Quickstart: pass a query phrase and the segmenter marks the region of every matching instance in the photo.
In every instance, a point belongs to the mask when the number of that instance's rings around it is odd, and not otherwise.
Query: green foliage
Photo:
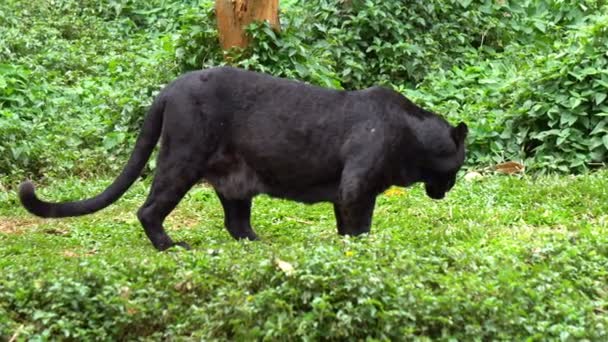
[[[110,2],[62,0],[34,2],[10,1],[0,3],[0,22],[0,83],[0,174],[16,179],[29,175],[53,177],[69,174],[89,175],[105,171],[114,171],[123,163],[111,163],[130,152],[134,137],[152,96],[163,84],[179,73],[172,59],[174,50],[172,37],[158,32],[172,28],[170,24],[162,25],[164,18],[147,13],[148,27],[136,21],[133,13],[140,13],[128,5],[135,2]],[[141,11],[151,6],[143,4]]]
[[[512,36],[510,28],[498,19],[503,17],[502,6],[488,2],[478,1],[475,6],[457,1],[434,1],[422,3],[411,3],[379,1],[343,1],[316,0],[296,2],[288,6],[281,16],[282,32],[276,33],[266,25],[255,24],[249,29],[253,42],[247,50],[232,52],[231,60],[237,65],[282,76],[302,79],[318,84],[340,88],[355,89],[378,84],[403,84],[414,85],[423,79],[430,70],[447,67],[464,60],[460,56],[468,49],[475,49],[483,45],[483,49],[500,49]],[[216,64],[221,60],[217,43],[217,33],[213,25],[213,10],[210,2],[203,2],[203,12],[185,17],[184,26],[187,38],[182,40],[184,67],[189,70]]]
[[[268,73],[282,77],[297,79],[330,88],[343,89],[341,81],[335,70],[336,61],[332,57],[330,51],[331,47],[327,45],[312,45],[305,41],[307,33],[301,30],[302,23],[296,24],[300,18],[297,14],[293,14],[294,22],[284,28],[280,36],[275,33],[267,23],[252,25],[249,29],[253,42],[250,48],[253,51],[236,51],[234,58],[236,59],[236,66]]]
[[[606,45],[608,15],[588,15],[583,22],[569,28],[563,37],[546,46],[510,44],[501,54],[489,59],[480,59],[476,55],[471,56],[471,64],[433,72],[414,90],[402,87],[398,88],[419,103],[470,123],[473,129],[469,138],[469,153],[470,161],[481,164],[495,163],[508,159],[522,159],[530,168],[540,172],[580,172],[606,164],[606,114],[605,95],[608,91],[606,87]]]
[[[150,245],[133,213],[144,200],[149,185],[139,182],[119,203],[96,215],[59,221],[32,220],[16,202],[14,193],[0,203],[0,337],[6,341],[17,332],[20,339],[119,340],[147,339],[152,340],[321,340],[369,339],[384,340],[424,339],[445,340],[606,340],[608,336],[608,193],[608,173],[600,172],[580,177],[488,177],[472,183],[459,182],[444,201],[433,201],[425,197],[422,187],[409,188],[405,193],[379,197],[371,236],[353,239],[337,237],[331,205],[310,206],[262,197],[255,200],[252,220],[261,242],[235,242],[224,229],[221,207],[211,188],[199,186],[192,190],[166,222],[172,237],[192,243],[193,251],[177,249],[158,254]],[[42,188],[42,197],[49,199],[79,198],[101,191],[110,180],[89,182],[70,180]],[[278,259],[293,265],[293,272],[287,272],[276,265]]]
[[[195,70],[224,64],[223,54],[219,42],[219,38],[215,20],[214,5],[213,1],[200,1],[199,6],[194,6],[187,10],[178,18],[180,25],[178,39],[176,45],[176,56],[183,70]]]
[[[508,130],[504,136],[516,140],[518,146],[522,146],[525,157],[534,159],[537,167],[547,170],[570,171],[581,171],[594,164],[603,165],[608,158],[608,102],[605,102],[608,91],[608,15],[594,16],[589,24],[583,25],[572,31],[566,39],[555,44],[554,51],[544,56],[533,59],[528,82],[515,89],[512,101],[519,106],[507,115]]]
[[[336,237],[332,210],[329,205],[308,206],[261,197],[254,205],[254,224],[263,241],[254,243],[233,242],[223,228],[221,207],[210,188],[195,188],[168,222],[173,237],[193,243],[195,251],[154,252],[132,214],[144,199],[147,186],[140,183],[115,206],[98,215],[61,221],[38,221],[26,216],[10,186],[0,185],[0,339],[69,340],[175,339],[236,340],[401,339],[480,340],[604,340],[608,339],[607,172],[577,177],[492,178],[457,186],[445,201],[429,202],[418,187],[401,196],[380,196],[372,235],[361,240]],[[212,0],[84,0],[0,1],[0,181],[12,184],[26,176],[63,178],[67,175],[94,176],[122,168],[149,102],[162,85],[184,71],[227,63],[334,88],[355,89],[383,83],[455,122],[464,119],[471,128],[468,146],[469,164],[484,165],[518,158],[537,171],[581,172],[606,163],[608,148],[608,55],[608,8],[603,0],[490,1],[486,0],[381,1],[377,0],[282,0],[280,33],[261,23],[250,25],[251,47],[225,54],[219,49]],[[43,190],[42,197],[54,200],[80,199],[101,191],[109,181],[98,181],[84,187],[80,181],[68,180],[60,184],[63,192]],[[293,275],[277,267],[277,258],[292,264]]]
[[[34,89],[28,89],[27,81],[31,72],[15,65],[0,64],[0,130],[4,141],[0,146],[0,169],[7,170],[11,168],[13,163],[18,163],[23,166],[29,166],[29,159],[28,155],[32,148],[27,144],[19,142],[25,141],[32,129],[34,117],[26,117],[20,118],[14,113],[14,109],[34,105],[31,94],[34,93]]]
[[[177,44],[177,56],[185,70],[193,70],[226,64],[225,60],[231,60],[233,65],[248,69],[269,73],[276,76],[302,80],[332,88],[343,88],[333,70],[334,62],[326,46],[315,46],[306,42],[307,31],[301,29],[307,25],[305,16],[308,12],[298,7],[292,6],[284,13],[290,13],[281,20],[283,27],[280,33],[275,32],[267,23],[254,23],[247,29],[253,41],[247,50],[235,50],[227,52],[225,56],[219,45],[218,34],[215,23],[213,2],[206,1],[201,3],[200,7],[188,12],[180,18],[182,26],[180,38]]]
[[[603,1],[447,1],[407,2],[391,1],[343,1],[316,0],[291,2],[281,17],[282,31],[277,33],[266,24],[254,24],[248,29],[253,43],[244,51],[230,51],[227,57],[234,65],[335,88],[356,89],[381,84],[397,89],[423,105],[445,115],[453,121],[465,120],[471,128],[468,164],[485,165],[512,159],[524,160],[531,170],[546,172],[579,172],[605,164],[603,107],[588,108],[581,106],[547,115],[548,108],[557,108],[558,99],[574,104],[578,103],[571,97],[588,98],[583,104],[602,99],[606,91],[601,83],[590,83],[581,78],[576,86],[571,81],[554,81],[565,70],[584,60],[591,61],[598,77],[602,72],[605,46],[580,46],[579,39],[590,29],[597,38],[605,34],[605,16],[596,16],[607,8]],[[213,12],[209,4],[201,14],[185,18],[183,32],[189,32],[178,44],[183,67],[189,70],[224,63],[212,22]],[[556,126],[555,122],[570,122],[579,116],[580,129],[566,125]],[[564,57],[563,50],[573,50]],[[545,84],[553,79],[554,85]]]
[[[297,0],[281,2],[281,32],[274,32],[267,24],[257,23],[247,28],[252,40],[248,49],[223,53],[219,47],[212,0],[96,1],[69,0],[29,2],[10,0],[0,3],[0,172],[12,184],[26,176],[53,178],[74,175],[88,176],[117,171],[130,151],[147,106],[161,86],[184,71],[229,64],[339,89],[358,89],[379,84],[395,88],[426,107],[446,116],[451,122],[466,121],[471,128],[468,164],[484,166],[509,159],[520,159],[537,172],[580,172],[606,164],[605,96],[606,90],[606,1],[599,0],[488,1],[484,0],[381,1],[377,0]]]
[[[423,80],[430,70],[449,67],[463,61],[462,53],[469,49],[475,49],[482,45],[486,48],[498,48],[505,43],[504,25],[498,19],[500,6],[489,2],[477,1],[475,5],[465,4],[460,1],[434,1],[416,2],[382,1],[348,1],[337,7],[335,1],[318,0],[301,2],[311,13],[307,26],[311,27],[309,35],[311,40],[326,41],[339,69],[337,73],[347,89],[356,89],[376,84],[405,84],[412,86]]]

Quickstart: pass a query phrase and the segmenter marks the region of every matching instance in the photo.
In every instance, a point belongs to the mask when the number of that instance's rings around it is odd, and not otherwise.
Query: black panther
[[[226,228],[234,238],[256,240],[256,236],[250,224],[251,203],[254,196],[264,193],[275,197],[310,203],[326,201],[333,203],[339,234],[358,235],[370,231],[376,196],[392,185],[406,186],[423,181],[428,197],[441,200],[454,184],[457,172],[464,162],[467,127],[463,122],[453,127],[438,115],[419,107],[397,92],[379,86],[356,91],[331,90],[303,83],[230,67],[219,67],[185,74],[166,86],[154,100],[145,119],[131,156],[121,173],[107,189],[91,199],[60,203],[48,203],[37,198],[33,184],[27,181],[20,185],[19,198],[28,211],[42,217],[63,217],[85,215],[102,209],[116,201],[139,176],[159,139],[161,143],[150,193],[137,216],[154,247],[161,251],[176,245],[188,248],[186,243],[173,241],[165,232],[162,223],[190,188],[200,180],[205,180],[213,186],[224,209]]]

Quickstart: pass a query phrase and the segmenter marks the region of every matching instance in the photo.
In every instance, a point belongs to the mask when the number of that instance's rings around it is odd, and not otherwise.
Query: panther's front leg
[[[336,218],[338,233],[341,235],[348,235],[355,236],[370,232],[373,213],[375,202],[375,196],[361,198],[356,201],[348,203],[334,203],[334,211]]]
[[[385,182],[382,172],[386,158],[386,150],[382,136],[384,132],[380,126],[376,126],[366,123],[357,130],[353,131],[353,135],[343,150],[347,156],[342,173],[336,201],[334,203],[334,211],[337,223],[338,233],[342,235],[359,235],[370,231],[376,196],[382,189]]]

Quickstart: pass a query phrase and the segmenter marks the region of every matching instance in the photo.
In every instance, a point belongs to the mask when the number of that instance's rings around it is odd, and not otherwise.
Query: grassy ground
[[[146,195],[147,185],[140,182],[114,206],[92,216],[58,220],[41,220],[26,214],[11,192],[0,199],[0,338],[25,337],[58,338],[167,338],[241,339],[248,337],[273,339],[400,339],[421,338],[500,339],[604,339],[608,338],[608,172],[576,177],[490,177],[474,182],[461,181],[443,202],[427,199],[420,187],[390,191],[379,198],[371,236],[355,239],[337,237],[330,205],[309,206],[259,196],[254,202],[253,221],[261,242],[234,242],[223,228],[223,215],[218,201],[210,189],[202,185],[193,190],[168,220],[167,226],[173,238],[191,243],[193,251],[177,249],[162,254],[153,250],[133,214]],[[87,182],[68,180],[41,188],[41,197],[55,200],[86,197],[103,189],[109,180]]]

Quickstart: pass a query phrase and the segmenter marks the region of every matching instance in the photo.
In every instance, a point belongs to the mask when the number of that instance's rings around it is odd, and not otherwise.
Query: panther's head
[[[468,133],[468,129],[465,123],[461,122],[455,127],[449,127],[449,141],[448,148],[441,148],[436,150],[435,153],[429,156],[420,172],[422,181],[425,185],[425,189],[428,196],[433,199],[442,199],[449,190],[454,186],[457,173],[463,164],[465,159],[465,139]]]

